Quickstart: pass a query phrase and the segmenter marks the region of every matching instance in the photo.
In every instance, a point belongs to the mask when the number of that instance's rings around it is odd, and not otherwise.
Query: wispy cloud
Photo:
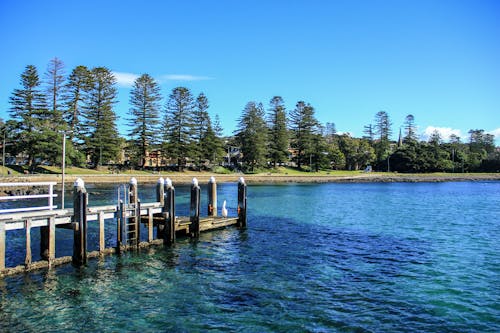
[[[500,128],[499,128],[486,132],[489,134],[494,135],[494,136],[496,140],[500,140]]]
[[[199,76],[187,74],[166,74],[168,75],[163,75],[160,77],[160,81],[195,81],[212,80],[213,78],[205,76]]]
[[[134,85],[134,81],[140,76],[138,74],[121,72],[113,72],[113,74],[117,80],[117,84],[122,87],[131,87]]]
[[[435,131],[439,132],[439,133],[444,141],[449,140],[450,136],[454,134],[455,135],[459,137],[462,137],[462,132],[458,129],[453,129],[449,127],[440,127],[428,126],[424,131],[423,135],[424,139],[428,139]]]
[[[167,74],[156,77],[156,81],[161,84],[172,81],[183,82],[187,82],[208,80],[212,80],[212,77],[205,76],[201,76],[186,74]],[[114,75],[117,81],[118,86],[122,87],[129,88],[133,86],[136,79],[140,77],[140,74],[121,72],[113,72]]]

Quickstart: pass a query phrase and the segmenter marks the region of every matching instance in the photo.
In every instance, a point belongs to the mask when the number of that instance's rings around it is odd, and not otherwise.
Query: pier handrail
[[[11,187],[33,187],[37,186],[42,187],[48,186],[48,194],[19,195],[13,196],[0,196],[0,202],[4,201],[15,200],[37,199],[40,198],[48,198],[48,202],[47,206],[28,207],[24,207],[7,209],[0,209],[0,214],[22,212],[28,211],[47,210],[52,210],[58,207],[53,203],[53,199],[58,196],[54,192],[54,187],[58,182],[12,182],[10,183],[0,183],[0,188]]]

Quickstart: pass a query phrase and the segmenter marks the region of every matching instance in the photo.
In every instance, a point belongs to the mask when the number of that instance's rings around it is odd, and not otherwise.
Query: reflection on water
[[[334,184],[255,186],[249,188],[248,230],[227,229],[203,233],[199,240],[181,239],[172,247],[155,247],[135,253],[90,260],[88,266],[78,269],[69,266],[7,278],[0,280],[0,331],[94,331],[105,332],[128,331],[244,331],[255,332],[278,331],[286,332],[363,331],[500,331],[499,259],[500,187],[498,182],[479,183],[407,184]],[[219,188],[219,200],[237,197],[235,186],[222,184]],[[98,188],[92,202],[105,201],[114,195],[113,189]],[[188,209],[188,194],[179,193],[180,210]],[[152,193],[149,201],[153,201],[153,187],[145,192]],[[230,202],[229,208],[235,209],[237,202]]]

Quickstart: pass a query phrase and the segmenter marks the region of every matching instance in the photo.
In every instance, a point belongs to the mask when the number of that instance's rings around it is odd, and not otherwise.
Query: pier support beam
[[[5,222],[0,222],[0,271],[4,270],[5,268],[5,240],[6,242],[5,235],[5,231],[6,233],[5,226]]]
[[[162,214],[155,214],[156,217],[161,217],[165,222],[167,218],[167,205],[165,195],[166,197],[166,180],[163,178],[161,176],[157,183],[156,192],[156,201],[162,205]],[[157,238],[161,238],[164,239],[165,233],[166,224],[158,223],[157,226]],[[150,228],[151,238],[153,238],[152,233],[152,225]]]
[[[195,238],[199,237],[200,231],[200,198],[201,190],[199,186],[197,178],[193,178],[191,186],[190,214],[190,220],[191,224],[190,227],[190,231],[191,237]]]
[[[27,268],[29,268],[32,262],[31,242],[31,219],[26,219],[25,222],[25,229],[26,247],[25,266]]]
[[[238,227],[241,228],[246,228],[247,222],[247,217],[246,213],[247,209],[247,186],[243,177],[240,177],[238,184],[238,210],[237,208],[238,216]]]
[[[217,186],[215,178],[212,176],[209,181],[208,186],[208,216],[211,216],[216,217],[217,215]]]
[[[163,235],[164,243],[167,244],[174,244],[176,240],[176,234],[175,225],[176,221],[175,210],[175,189],[171,181],[168,177],[165,182],[166,190],[166,196],[164,209],[165,223]]]
[[[72,262],[74,266],[81,266],[87,264],[87,193],[82,179],[78,178],[74,184],[74,192],[73,201],[74,213],[73,217],[74,229],[74,238]]]

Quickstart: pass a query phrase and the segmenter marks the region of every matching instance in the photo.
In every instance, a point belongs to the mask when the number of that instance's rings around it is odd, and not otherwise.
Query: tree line
[[[414,115],[408,115],[404,122],[404,132],[400,128],[398,140],[392,140],[392,123],[386,110],[377,112],[372,123],[364,126],[364,135],[360,138],[338,133],[333,122],[322,124],[316,119],[314,107],[305,101],[298,101],[292,110],[287,110],[281,96],[274,96],[266,109],[261,102],[249,101],[242,111],[233,136],[225,137],[217,114],[212,120],[208,112],[209,102],[204,93],[194,95],[187,87],[174,87],[165,102],[158,83],[147,73],[136,79],[130,93],[127,117],[127,138],[120,138],[117,128],[117,116],[114,110],[117,99],[116,79],[107,67],[88,68],[79,65],[66,76],[63,61],[55,58],[50,61],[42,81],[35,66],[29,64],[21,75],[20,88],[14,89],[9,101],[11,119],[1,123],[7,148],[11,156],[26,155],[26,162],[32,168],[41,163],[57,164],[61,162],[63,136],[67,137],[66,164],[84,167],[95,167],[126,162],[130,168],[146,168],[146,159],[153,151],[169,161],[168,166],[181,170],[188,166],[198,169],[214,167],[222,163],[230,147],[236,147],[236,154],[228,154],[225,163],[248,172],[290,164],[308,170],[335,169],[359,170],[370,166],[373,170],[407,172],[459,172],[500,171],[500,154],[494,143],[494,136],[478,129],[470,130],[465,140],[454,135],[446,143],[437,131],[426,141],[419,140]]]

